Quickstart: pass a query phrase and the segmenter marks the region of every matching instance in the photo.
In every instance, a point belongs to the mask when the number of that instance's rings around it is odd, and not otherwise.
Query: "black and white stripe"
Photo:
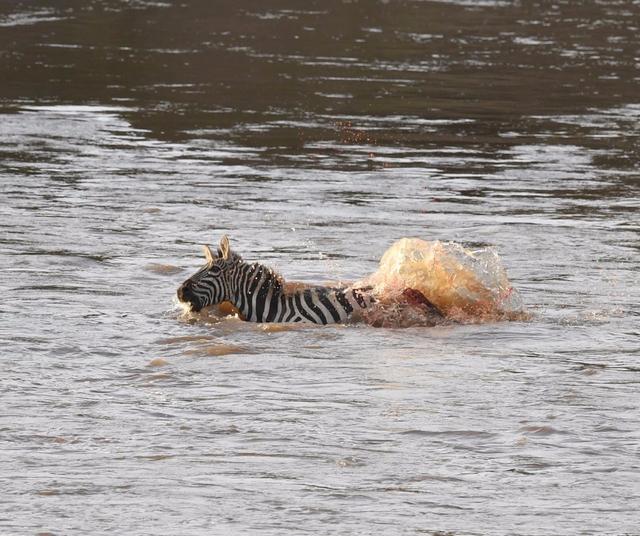
[[[215,305],[225,301],[231,302],[240,312],[245,320],[255,322],[304,322],[320,324],[342,323],[348,320],[357,312],[368,307],[375,301],[371,293],[371,288],[352,288],[316,287],[287,292],[282,278],[272,270],[258,263],[247,264],[239,256],[230,252],[227,238],[223,236],[217,257],[205,246],[208,264],[182,284],[178,291],[178,297],[181,302],[190,304],[192,309],[196,311],[210,305]]]

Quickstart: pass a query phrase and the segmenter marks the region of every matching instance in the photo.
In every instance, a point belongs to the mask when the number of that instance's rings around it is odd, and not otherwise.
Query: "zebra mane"
[[[258,262],[251,262],[250,265],[270,276],[270,278],[274,283],[275,287],[280,289],[284,289],[286,284],[286,280],[282,274],[274,269],[262,263]],[[238,259],[242,263],[246,263],[242,259]]]
[[[230,250],[229,254],[230,258],[229,261],[233,263],[243,263],[245,262],[242,257],[238,254]],[[221,253],[218,249],[218,257],[222,257]]]

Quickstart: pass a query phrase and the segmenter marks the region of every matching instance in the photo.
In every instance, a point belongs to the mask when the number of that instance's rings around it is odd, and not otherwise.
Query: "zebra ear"
[[[223,235],[220,241],[218,252],[218,256],[223,258],[224,260],[228,260],[230,257],[230,249],[229,240],[227,236]]]
[[[211,250],[208,245],[204,245],[203,248],[206,259],[209,264],[213,263],[214,262],[216,257],[215,256]]]

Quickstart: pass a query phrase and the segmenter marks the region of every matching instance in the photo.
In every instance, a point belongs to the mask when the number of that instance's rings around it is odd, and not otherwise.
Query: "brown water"
[[[0,331],[2,366],[0,393],[0,533],[5,534],[523,534],[639,534],[640,518],[640,150],[640,5],[636,2],[291,2],[221,2],[74,1],[0,4]],[[293,281],[353,280],[373,272],[381,255],[397,238],[408,236],[495,247],[533,316],[533,321],[430,328],[380,329],[364,326],[282,329],[219,319],[183,320],[173,302],[176,286],[202,263],[199,244],[216,242],[223,232],[246,258],[271,264]]]

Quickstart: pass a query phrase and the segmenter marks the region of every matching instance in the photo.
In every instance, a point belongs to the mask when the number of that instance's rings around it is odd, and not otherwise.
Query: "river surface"
[[[2,2],[0,12],[0,534],[459,535],[640,534],[640,6],[638,2],[380,1],[67,1]],[[176,287],[203,264],[202,243],[216,244],[223,233],[246,259],[263,261],[295,281],[353,280],[373,272],[381,255],[396,239],[409,236],[496,248],[533,318],[529,321],[394,330],[360,325],[287,329],[212,317],[186,319],[175,304]]]

